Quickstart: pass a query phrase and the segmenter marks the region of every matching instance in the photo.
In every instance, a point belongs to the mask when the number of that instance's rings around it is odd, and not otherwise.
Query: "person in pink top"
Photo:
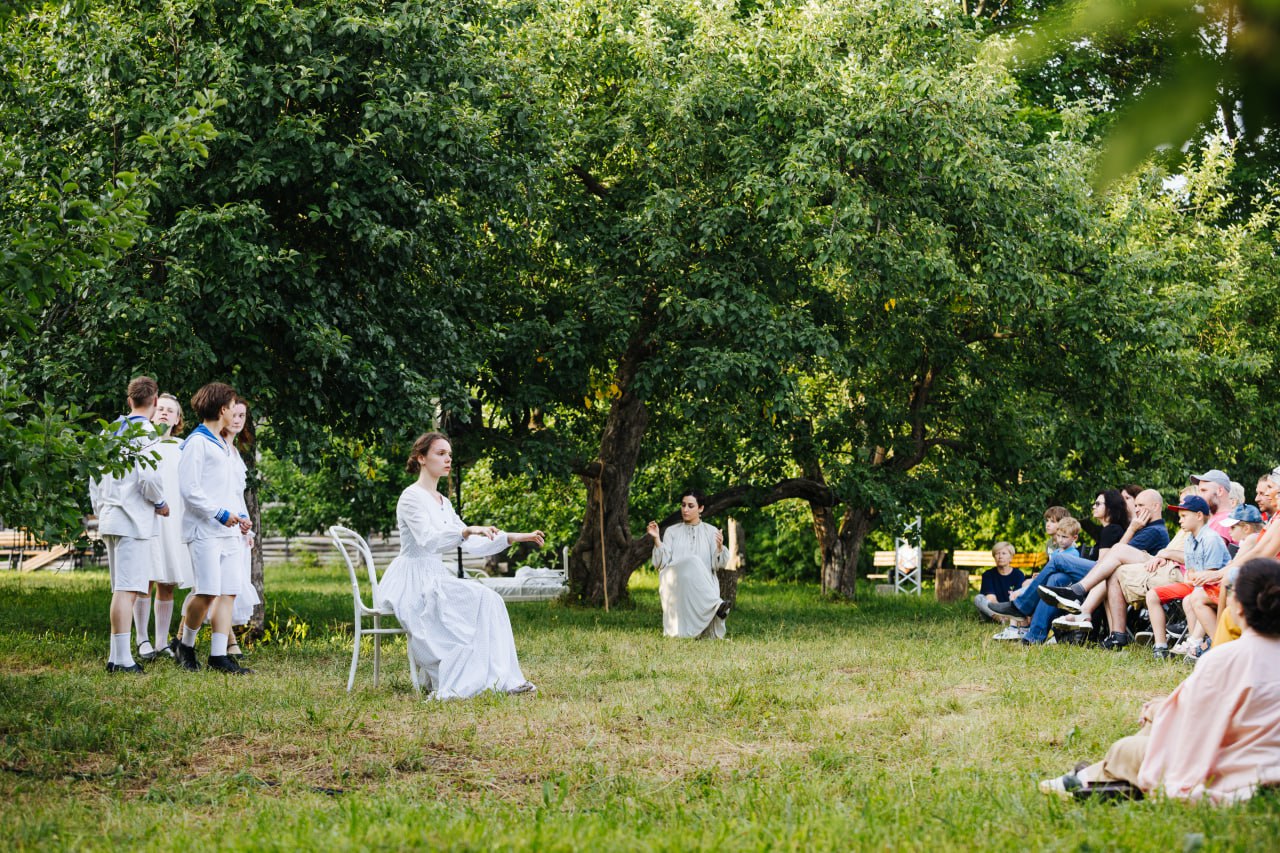
[[[1146,794],[1197,801],[1205,797],[1216,804],[1246,801],[1262,786],[1280,786],[1280,559],[1259,558],[1247,561],[1240,569],[1234,597],[1230,602],[1234,618],[1244,626],[1241,639],[1206,652],[1191,675],[1166,698],[1147,702],[1140,715],[1141,732],[1114,743],[1103,760],[1079,771],[1039,783],[1041,792],[1079,798],[1128,784]]]

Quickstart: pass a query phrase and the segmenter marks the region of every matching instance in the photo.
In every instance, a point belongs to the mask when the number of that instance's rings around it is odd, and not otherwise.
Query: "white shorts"
[[[235,595],[239,590],[238,570],[242,556],[240,552],[243,547],[241,536],[219,537],[192,540],[189,544],[194,578],[193,593],[199,595]]]
[[[149,539],[139,539],[131,537],[104,534],[102,537],[105,544],[111,581],[112,592],[124,591],[129,592],[148,593],[152,566],[153,542]]]

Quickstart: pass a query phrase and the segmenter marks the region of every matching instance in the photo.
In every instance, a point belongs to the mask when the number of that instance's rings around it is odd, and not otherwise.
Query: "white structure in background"
[[[921,544],[922,518],[918,516],[903,529],[902,535],[894,540],[895,560],[895,568],[893,574],[893,585],[895,594],[905,592],[920,595],[922,583],[922,562],[923,558]]]

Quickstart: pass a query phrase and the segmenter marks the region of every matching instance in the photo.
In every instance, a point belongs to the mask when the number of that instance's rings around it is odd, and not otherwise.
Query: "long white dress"
[[[663,611],[663,633],[670,637],[722,639],[725,635],[725,620],[715,615],[722,602],[716,571],[725,567],[728,559],[728,547],[716,548],[717,528],[700,521],[693,524],[682,523],[670,526],[662,536],[662,544],[654,548],[651,559],[659,574],[659,593]]]
[[[401,550],[386,571],[379,585],[379,603],[392,609],[409,634],[409,647],[417,666],[420,683],[437,699],[467,698],[488,690],[511,691],[527,684],[518,661],[506,604],[497,593],[474,581],[458,578],[442,557],[460,546],[477,557],[497,553],[510,545],[506,533],[491,539],[481,536],[462,537],[464,525],[447,498],[415,484],[405,489],[397,504],[397,517]]]
[[[157,516],[158,535],[153,539],[153,567],[151,580],[164,584],[173,584],[183,588],[191,588],[194,581],[189,548],[182,540],[184,503],[181,498],[178,469],[182,443],[179,439],[170,437],[161,440],[151,448],[160,454],[158,466],[170,512],[167,517]]]
[[[252,616],[253,609],[261,600],[252,582],[251,573],[252,546],[254,534],[251,530],[249,533],[240,535],[240,545],[239,552],[241,559],[237,571],[238,582],[233,603],[232,625],[237,626],[248,624]],[[247,484],[247,468],[238,450],[233,447],[234,487],[238,502],[229,509],[237,515],[247,517],[248,511],[244,495]]]

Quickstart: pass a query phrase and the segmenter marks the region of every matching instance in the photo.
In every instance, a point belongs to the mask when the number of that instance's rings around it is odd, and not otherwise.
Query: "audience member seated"
[[[1231,609],[1225,605],[1231,594],[1232,578],[1241,561],[1249,559],[1254,556],[1280,556],[1263,553],[1259,548],[1259,542],[1269,528],[1277,510],[1277,497],[1280,492],[1280,468],[1273,472],[1258,479],[1255,494],[1255,502],[1265,519],[1263,531],[1253,538],[1253,541],[1244,543],[1226,569],[1227,573],[1224,579],[1222,604],[1220,603],[1218,624],[1211,642],[1216,646],[1237,639],[1240,635],[1240,627],[1234,623],[1231,614]]]
[[[1118,490],[1108,490],[1098,495],[1093,507],[1094,518],[1102,524],[1093,557],[1089,559],[1061,554],[1054,555],[1042,571],[1025,586],[1018,596],[1008,603],[991,604],[992,612],[1010,616],[1032,616],[1026,635],[1021,639],[1024,644],[1036,644],[1045,642],[1052,622],[1059,612],[1057,608],[1039,600],[1038,588],[1043,585],[1061,587],[1082,579],[1093,566],[1096,560],[1106,556],[1107,552],[1123,537],[1129,524],[1129,515],[1122,493]]]
[[[1230,500],[1231,481],[1226,473],[1218,469],[1212,469],[1203,474],[1191,476],[1190,481],[1197,489],[1197,494],[1207,502],[1212,512],[1209,525],[1226,543],[1233,542],[1230,526],[1223,524],[1232,506]]]
[[[1129,563],[1144,563],[1169,545],[1169,533],[1162,517],[1164,502],[1158,491],[1150,489],[1141,492],[1135,500],[1135,511],[1120,541],[1112,547],[1105,557],[1099,560],[1080,581],[1065,587],[1043,585],[1038,589],[1041,600],[1072,613],[1090,614],[1101,603],[1105,593],[1104,582],[1122,565]]]
[[[1043,793],[1078,798],[1117,785],[1130,785],[1146,794],[1195,801],[1206,799],[1218,805],[1248,800],[1260,787],[1280,785],[1280,560],[1259,558],[1247,561],[1240,569],[1231,606],[1234,618],[1244,626],[1241,640],[1210,651],[1192,673],[1166,698],[1145,703],[1139,716],[1140,732],[1113,743],[1103,760],[1075,772],[1039,783]]]
[[[1178,512],[1180,527],[1188,533],[1185,549],[1185,577],[1183,581],[1154,588],[1148,591],[1146,599],[1153,637],[1153,654],[1158,659],[1170,658],[1166,634],[1166,620],[1163,605],[1186,597],[1198,586],[1213,585],[1212,597],[1216,604],[1219,583],[1223,573],[1221,569],[1231,560],[1224,541],[1209,525],[1211,514],[1209,505],[1200,495],[1190,495],[1183,498],[1180,504],[1167,507]]]
[[[1194,661],[1211,647],[1216,630],[1220,608],[1219,584],[1208,584],[1195,587],[1184,600],[1183,607],[1187,617],[1188,627],[1187,637],[1170,651],[1174,654],[1185,654]],[[1257,506],[1242,504],[1232,509],[1224,523],[1230,525],[1240,549],[1246,549],[1254,544],[1263,527],[1261,514]]]
[[[1000,541],[994,545],[991,552],[996,565],[982,574],[980,589],[974,598],[975,606],[988,621],[995,621],[995,617],[989,612],[989,602],[1005,602],[1009,600],[1011,592],[1021,587],[1025,580],[1024,573],[1012,567],[1012,560],[1016,550],[1010,542]]]
[[[1079,551],[1075,543],[1079,530],[1079,523],[1071,517],[1067,509],[1060,506],[1052,506],[1044,511],[1044,523],[1047,540],[1047,554],[1051,558],[1058,553],[1065,553],[1071,556],[1079,556]],[[1008,625],[992,637],[996,640],[1009,641],[1020,641],[1025,635],[1030,619],[1020,614],[1015,616],[990,612],[989,601],[984,614],[991,618],[1008,620]],[[1058,545],[1058,535],[1059,524],[1066,519],[1072,520],[1064,534],[1064,541],[1068,546],[1065,550]],[[1025,579],[1018,588],[1010,591],[1010,599],[1019,595],[1030,581]]]

